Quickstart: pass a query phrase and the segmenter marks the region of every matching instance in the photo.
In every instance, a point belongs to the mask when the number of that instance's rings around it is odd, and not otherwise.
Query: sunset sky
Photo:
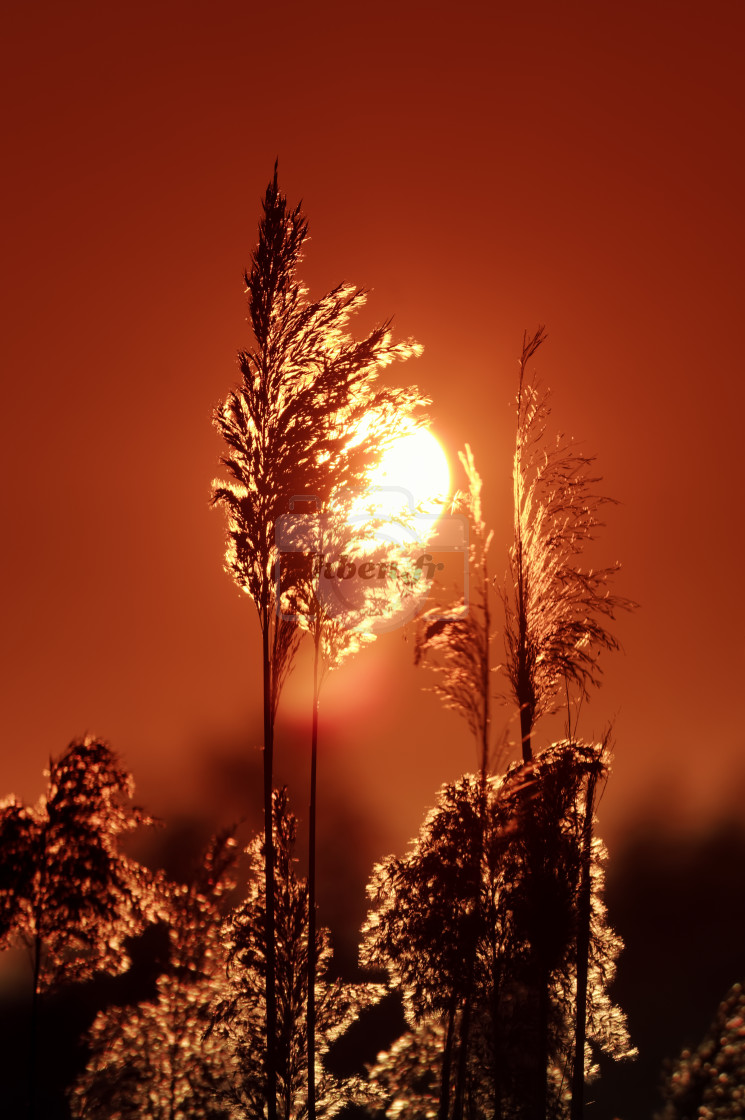
[[[278,156],[280,183],[292,203],[302,199],[312,235],[301,276],[317,296],[344,278],[372,290],[359,332],[393,314],[397,336],[422,342],[423,357],[387,370],[388,381],[415,381],[432,400],[432,427],[454,466],[468,440],[484,480],[487,519],[495,530],[494,570],[504,571],[511,524],[510,475],[517,365],[523,332],[545,322],[550,337],[533,364],[551,390],[555,423],[595,454],[612,507],[597,560],[623,563],[616,589],[641,605],[615,627],[625,651],[604,658],[604,687],[582,711],[579,733],[593,737],[615,720],[616,764],[599,812],[611,846],[645,815],[662,815],[672,830],[693,832],[741,809],[745,794],[743,747],[742,444],[743,154],[742,3],[641,3],[347,4],[158,3],[13,5],[4,15],[3,334],[3,597],[0,792],[36,799],[46,759],[88,730],[109,740],[135,775],[140,801],[165,818],[200,816],[223,822],[258,806],[261,793],[242,782],[260,769],[260,644],[254,609],[223,571],[224,517],[207,506],[222,447],[211,414],[237,380],[236,351],[250,343],[242,276],[255,244],[261,197]],[[330,680],[323,706],[320,775],[327,848],[362,837],[362,883],[371,859],[405,845],[441,783],[477,765],[467,729],[421,687],[432,682],[412,665],[412,636],[386,635]],[[308,661],[302,657],[279,710],[277,778],[290,780],[303,811],[306,767]],[[507,706],[495,718],[515,738],[513,714]]]

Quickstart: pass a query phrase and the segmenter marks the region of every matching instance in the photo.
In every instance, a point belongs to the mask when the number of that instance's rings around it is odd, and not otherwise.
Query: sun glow
[[[384,454],[378,466],[370,475],[370,488],[399,488],[411,495],[414,505],[431,516],[439,513],[446,500],[450,486],[450,473],[447,458],[439,442],[429,429],[415,428],[393,441]]]
[[[412,523],[417,522],[417,536],[428,536],[428,527],[433,527],[444,508],[450,488],[450,472],[447,457],[439,442],[429,429],[412,425],[389,443],[377,465],[368,475],[368,488],[353,505],[353,515],[360,518],[365,512],[383,523],[380,527],[389,539],[403,541],[411,538]],[[402,524],[408,524],[408,530],[402,535]]]
[[[367,486],[344,508],[348,532],[334,530],[326,545],[320,548],[323,558],[319,574],[318,595],[328,616],[345,629],[378,633],[398,627],[415,616],[429,598],[437,578],[450,580],[448,566],[440,552],[464,554],[459,535],[454,548],[445,523],[454,519],[444,515],[450,486],[450,472],[447,457],[435,436],[426,428],[400,423],[394,433],[384,433],[384,451],[376,467],[367,476]],[[365,420],[358,427],[354,443],[370,433]]]

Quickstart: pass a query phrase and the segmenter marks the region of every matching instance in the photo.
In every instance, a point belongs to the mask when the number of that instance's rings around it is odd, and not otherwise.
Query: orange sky
[[[226,0],[215,4],[16,4],[4,17],[5,134],[2,363],[3,595],[0,791],[36,798],[46,758],[88,730],[109,739],[134,773],[140,798],[156,813],[232,817],[245,805],[240,784],[225,778],[260,740],[259,640],[254,614],[222,570],[224,519],[206,504],[221,450],[210,414],[237,379],[236,350],[249,343],[241,276],[255,242],[260,199],[277,155],[281,181],[292,202],[303,197],[312,235],[303,276],[316,295],[344,278],[373,289],[363,328],[394,313],[399,334],[424,343],[424,357],[389,372],[415,381],[433,398],[433,426],[452,459],[468,439],[482,474],[501,569],[510,528],[509,479],[516,366],[523,330],[546,322],[550,338],[534,364],[552,388],[556,423],[597,452],[607,491],[623,503],[611,511],[600,559],[625,565],[617,589],[643,605],[616,626],[626,653],[605,658],[605,686],[584,711],[580,731],[589,737],[615,715],[617,764],[602,805],[603,832],[611,837],[653,805],[686,828],[741,805],[745,791],[742,719],[742,471],[743,113],[742,50],[745,10],[740,3],[502,4],[451,4],[264,5]],[[329,684],[322,728],[321,789],[351,830],[359,817],[381,855],[411,836],[440,783],[475,765],[475,750],[457,718],[443,713],[411,662],[412,646],[399,633],[386,636]],[[292,776],[304,798],[304,749],[289,744],[308,685],[302,660],[280,711],[278,777]]]

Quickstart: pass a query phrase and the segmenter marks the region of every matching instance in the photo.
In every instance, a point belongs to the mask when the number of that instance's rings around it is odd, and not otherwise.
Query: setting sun
[[[406,618],[415,616],[431,592],[434,575],[449,567],[438,552],[455,553],[462,563],[465,537],[460,518],[449,518],[443,534],[443,519],[450,486],[449,462],[438,440],[428,429],[399,418],[396,434],[380,441],[385,448],[377,465],[367,473],[366,485],[344,509],[348,525],[348,540],[336,541],[327,556],[325,548],[318,591],[327,611],[338,620],[344,618],[344,628],[378,633],[401,626]],[[379,421],[369,413],[356,428],[352,442],[366,438]]]
[[[383,456],[378,466],[370,475],[371,487],[397,487],[409,492],[413,499],[415,507],[420,505],[430,515],[437,513],[444,504],[450,489],[450,472],[447,458],[439,442],[428,428],[415,428],[395,440]]]
[[[378,465],[369,473],[369,488],[352,507],[355,517],[367,513],[376,518],[386,520],[383,529],[385,537],[401,544],[411,540],[411,520],[416,519],[417,538],[426,538],[442,512],[450,490],[450,473],[448,461],[442,446],[429,429],[411,425],[384,452]]]

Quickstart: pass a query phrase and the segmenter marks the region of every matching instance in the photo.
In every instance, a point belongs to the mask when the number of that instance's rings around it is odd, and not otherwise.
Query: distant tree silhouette
[[[306,883],[297,876],[293,851],[298,824],[289,809],[285,789],[275,792],[273,801],[276,862],[275,890],[277,986],[277,1032],[278,1114],[282,1120],[300,1120],[308,1114],[307,1054],[307,1016],[308,898]],[[258,836],[249,849],[250,874],[247,899],[233,911],[223,930],[228,967],[227,992],[214,1009],[213,1032],[236,1054],[239,1073],[230,1091],[231,1116],[251,1118],[264,1114],[265,1084],[261,1051],[265,1028],[265,977],[267,952],[262,840]],[[327,931],[318,931],[316,945],[316,1106],[319,1116],[332,1117],[346,1104],[367,1099],[366,1087],[358,1078],[338,1079],[323,1067],[322,1059],[332,1042],[352,1024],[363,1009],[380,999],[385,988],[371,984],[348,984],[327,978],[331,952]]]
[[[276,1118],[276,1018],[272,817],[273,728],[282,685],[291,666],[299,637],[297,627],[277,610],[275,575],[278,559],[276,526],[294,495],[313,495],[324,509],[331,492],[354,491],[381,450],[372,436],[359,435],[361,419],[372,409],[393,420],[399,411],[408,411],[418,396],[404,389],[374,388],[377,372],[395,359],[407,358],[420,350],[414,343],[392,343],[389,322],[381,324],[360,341],[353,341],[346,332],[350,317],[364,305],[366,292],[344,283],[313,303],[295,275],[309,228],[299,206],[291,210],[278,188],[277,166],[266,192],[258,242],[246,280],[254,347],[240,354],[241,384],[216,412],[215,422],[229,448],[223,462],[232,480],[213,484],[213,501],[227,510],[229,535],[227,566],[238,586],[252,598],[258,613],[262,639],[264,721],[264,835],[267,939],[266,974],[266,1091],[269,1120]]]
[[[31,809],[10,797],[0,807],[0,949],[21,943],[30,951],[33,975],[29,1077],[29,1112],[32,1117],[35,1110],[37,1032],[40,995],[55,985],[90,978],[96,971],[123,972],[129,963],[125,940],[141,931],[153,911],[152,880],[142,867],[120,850],[121,838],[149,820],[141,810],[131,805],[133,781],[107,743],[91,737],[73,742],[59,758],[50,760],[47,794]]]
[[[149,1120],[229,1120],[228,1089],[238,1076],[237,1059],[219,1038],[203,1038],[211,1022],[211,1005],[226,993],[225,965],[220,934],[224,896],[234,887],[235,841],[232,829],[216,836],[208,847],[197,880],[188,886],[159,879],[160,915],[168,930],[170,957],[167,970],[158,978],[156,997],[133,1006],[111,1006],[97,1015],[87,1038],[90,1054],[87,1068],[72,1090],[70,1102],[74,1120],[135,1120],[147,1116]]]
[[[663,1089],[664,1107],[657,1115],[657,1120],[740,1120],[745,1114],[745,993],[741,984],[735,984],[719,1006],[715,1019],[701,1044],[695,1049],[685,1049],[666,1078]]]
[[[585,696],[600,674],[597,656],[600,649],[617,649],[618,643],[605,624],[620,609],[628,609],[635,604],[611,593],[609,583],[619,565],[597,570],[580,566],[579,555],[601,525],[599,511],[610,499],[592,493],[592,487],[601,479],[589,476],[594,459],[577,453],[572,443],[560,435],[551,443],[546,437],[549,416],[548,395],[535,380],[527,381],[527,365],[546,338],[543,326],[531,337],[524,336],[517,400],[517,423],[513,470],[514,516],[509,580],[503,594],[505,613],[506,675],[519,712],[523,760],[532,758],[531,735],[537,718],[555,709],[556,696],[573,683]]]

